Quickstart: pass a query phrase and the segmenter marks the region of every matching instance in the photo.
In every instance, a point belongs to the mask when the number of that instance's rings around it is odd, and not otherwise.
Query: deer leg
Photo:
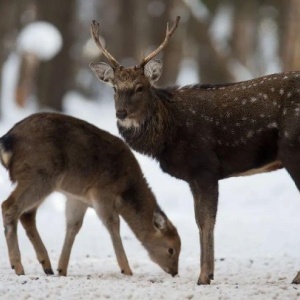
[[[15,204],[15,199],[12,194],[7,200],[2,203],[2,210],[4,230],[5,235],[8,249],[10,262],[12,269],[14,269],[17,275],[24,275],[24,269],[21,260],[20,252],[18,243],[17,234],[18,210],[17,206]]]
[[[290,175],[299,191],[300,191],[300,145],[296,146],[291,143],[284,145],[280,145],[280,158],[282,161],[283,165],[287,171]],[[300,270],[295,277],[292,282],[294,284],[300,284]]]
[[[58,268],[59,275],[66,276],[67,274],[67,270],[69,262],[71,251],[75,238],[82,226],[84,216],[88,207],[85,203],[79,201],[68,197],[66,204],[66,208],[65,212],[66,218],[66,233],[62,250],[59,261]]]
[[[27,180],[19,181],[15,190],[11,194],[7,200],[2,203],[2,209],[3,223],[5,230],[5,234],[9,255],[11,265],[17,275],[24,275],[24,269],[21,262],[21,257],[18,243],[17,230],[17,223],[19,218],[24,212],[29,211],[38,206],[43,200],[43,199],[53,191],[49,180],[45,181],[43,177],[39,176],[40,179],[33,182]],[[41,180],[40,184],[39,184],[38,180]],[[45,186],[45,182],[47,183]]]
[[[198,285],[203,284],[210,284],[210,282],[214,276],[214,229],[216,217],[218,200],[218,184],[217,182],[213,184],[209,183],[206,185],[202,185],[202,187],[198,184],[191,185],[192,190],[194,198],[194,202],[195,216],[199,231],[200,245],[201,250],[200,267],[200,275],[198,281]]]
[[[23,213],[20,218],[21,223],[23,226],[29,239],[31,242],[35,250],[38,260],[42,265],[44,272],[48,275],[54,275],[51,265],[49,257],[46,249],[37,230],[36,225],[36,216],[37,208],[34,209],[28,212]]]
[[[130,268],[120,235],[120,219],[118,214],[115,210],[109,203],[111,203],[111,199],[106,199],[108,200],[100,204],[99,202],[95,203],[94,207],[99,217],[108,230],[112,241],[116,256],[118,264],[121,270],[121,273],[127,275],[132,275],[132,272]]]

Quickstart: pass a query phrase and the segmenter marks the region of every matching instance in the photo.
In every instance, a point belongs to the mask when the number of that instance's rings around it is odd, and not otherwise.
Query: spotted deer
[[[194,200],[195,216],[199,231],[201,250],[199,284],[209,284],[214,277],[214,231],[218,202],[218,181],[227,177],[256,174],[286,168],[299,190],[300,187],[300,72],[294,72],[275,74],[247,81],[221,85],[198,84],[179,87],[157,88],[153,83],[160,78],[163,62],[154,58],[167,44],[179,24],[179,16],[171,29],[168,25],[165,38],[159,47],[143,59],[134,67],[125,68],[104,48],[99,40],[99,24],[93,20],[91,27],[91,36],[110,63],[90,63],[91,68],[99,80],[113,86],[117,124],[120,133],[128,144],[135,150],[152,157],[159,161],[162,170],[177,178],[184,180],[189,184]],[[300,284],[300,272],[298,272],[292,283]]]
[[[17,275],[25,274],[21,260],[17,235],[17,225],[19,218],[35,250],[38,259],[46,274],[53,274],[51,265],[47,251],[38,233],[35,220],[37,209],[46,197],[55,190],[67,195],[66,210],[66,235],[59,262],[58,269],[59,275],[66,275],[70,255],[74,240],[82,225],[84,216],[88,207],[92,207],[108,230],[110,235],[121,272],[127,275],[132,274],[122,243],[120,235],[120,215],[126,221],[138,239],[147,250],[151,259],[165,271],[174,276],[178,273],[178,260],[180,252],[180,239],[176,229],[160,208],[142,173],[139,165],[133,154],[122,140],[84,121],[64,115],[52,113],[41,113],[31,115],[15,125],[7,134],[0,138],[0,155],[2,164],[8,169],[11,180],[16,183],[16,187],[7,200],[2,203],[3,220],[10,261],[12,267]]]

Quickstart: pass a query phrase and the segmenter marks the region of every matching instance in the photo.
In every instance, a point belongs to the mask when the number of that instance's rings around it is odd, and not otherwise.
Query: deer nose
[[[117,118],[121,120],[124,120],[127,116],[127,110],[123,109],[121,110],[117,110],[116,115]]]

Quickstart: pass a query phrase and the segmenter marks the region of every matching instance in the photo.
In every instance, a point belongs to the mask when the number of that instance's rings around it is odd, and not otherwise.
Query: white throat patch
[[[117,119],[119,120],[117,120],[119,125],[123,127],[128,128],[128,129],[133,127],[135,128],[139,128],[140,126],[140,125],[136,120],[127,118],[124,120]]]

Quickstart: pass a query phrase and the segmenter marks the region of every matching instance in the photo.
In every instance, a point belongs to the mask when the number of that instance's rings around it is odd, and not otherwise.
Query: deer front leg
[[[54,275],[51,265],[49,257],[46,249],[37,230],[36,225],[36,215],[37,207],[29,212],[27,212],[21,215],[20,220],[26,232],[26,233],[34,248],[38,259],[39,261],[42,265],[44,272],[48,275]]]
[[[75,238],[82,226],[84,216],[88,207],[86,204],[81,202],[74,199],[68,198],[66,204],[66,208],[65,212],[66,218],[66,233],[64,243],[60,257],[59,261],[58,268],[59,275],[66,276],[67,274],[67,270],[69,262],[71,251]]]
[[[133,274],[129,266],[129,265],[125,251],[123,246],[120,234],[120,219],[117,213],[114,213],[109,219],[107,224],[106,225],[107,228],[110,234],[115,252],[119,267],[120,267],[121,271],[121,273],[127,275],[131,275]]]
[[[101,203],[98,202],[93,205],[99,217],[108,230],[112,241],[117,260],[119,266],[122,274],[129,275],[133,274],[130,268],[126,254],[123,245],[120,234],[120,219],[118,214],[115,210],[110,203],[112,202],[111,199],[107,199],[105,202],[103,198],[103,202]]]
[[[196,183],[191,186],[194,198],[194,202],[195,216],[199,231],[201,253],[200,268],[200,275],[197,283],[198,285],[205,284],[210,284],[210,282],[214,277],[214,229],[216,217],[218,200],[218,182],[204,184],[200,184]]]

